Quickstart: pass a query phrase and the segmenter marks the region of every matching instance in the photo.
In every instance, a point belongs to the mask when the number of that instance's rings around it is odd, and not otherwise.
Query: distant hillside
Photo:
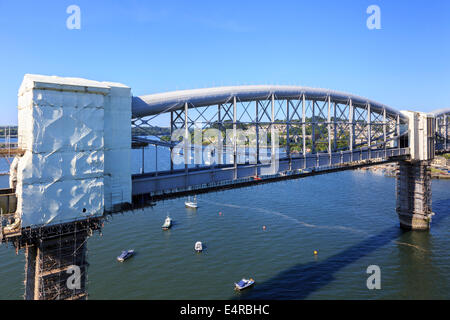
[[[5,135],[5,129],[6,131],[6,135],[17,136],[18,132],[18,127],[16,126],[0,126],[0,138]]]
[[[133,127],[132,130],[132,135],[153,135],[157,136],[166,135],[170,135],[170,128],[162,127],[157,127],[139,128]],[[6,135],[17,136],[18,132],[18,127],[16,126],[0,126],[0,138],[5,136],[5,129],[6,131]]]
[[[170,128],[166,127],[160,127],[154,126],[156,127],[132,127],[132,135],[148,135],[159,136],[170,135]]]

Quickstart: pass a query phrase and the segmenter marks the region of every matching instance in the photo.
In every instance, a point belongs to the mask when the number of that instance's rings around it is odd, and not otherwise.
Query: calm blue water
[[[433,209],[436,213],[430,232],[404,232],[399,229],[395,208],[395,179],[360,171],[348,171],[248,188],[225,191],[198,196],[199,209],[195,211],[184,208],[184,198],[161,202],[154,207],[113,216],[105,224],[102,236],[96,234],[88,241],[89,281],[90,299],[450,299],[450,181],[433,180]],[[24,266],[23,251],[16,255],[13,248],[2,245],[0,249],[0,299],[21,299],[23,294]],[[381,290],[368,290],[366,268],[374,264],[381,268]],[[240,294],[233,291],[233,283],[244,277],[253,277],[257,282],[253,288]],[[136,249],[137,255],[124,263],[118,263],[115,259],[123,249]],[[174,219],[175,225],[168,231],[162,231],[160,227],[168,214]],[[202,241],[207,249],[198,255],[193,249],[195,241]],[[139,173],[141,164],[138,160],[140,153],[136,150],[132,169]],[[0,187],[7,187],[7,177],[0,176]],[[152,161],[147,156],[149,171]],[[317,256],[312,255],[314,250],[319,251]]]

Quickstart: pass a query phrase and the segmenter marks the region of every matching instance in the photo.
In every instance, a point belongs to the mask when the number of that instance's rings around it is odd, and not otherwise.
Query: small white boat
[[[235,289],[238,290],[242,290],[247,288],[253,285],[255,282],[252,278],[248,279],[243,278],[242,280],[237,283],[235,283]]]
[[[187,208],[191,208],[195,209],[198,208],[196,197],[197,196],[194,196],[194,200],[192,202],[189,196],[188,199],[188,201],[185,201],[185,205]]]
[[[203,246],[201,241],[197,241],[199,242],[196,242],[194,247],[195,251],[200,252],[203,250]]]
[[[172,225],[172,220],[168,215],[165,220],[163,226],[162,224],[162,229],[165,230],[169,229]]]

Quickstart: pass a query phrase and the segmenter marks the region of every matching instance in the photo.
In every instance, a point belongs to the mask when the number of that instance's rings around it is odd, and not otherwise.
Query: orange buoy
[[[263,226],[263,230],[266,230],[266,226]]]

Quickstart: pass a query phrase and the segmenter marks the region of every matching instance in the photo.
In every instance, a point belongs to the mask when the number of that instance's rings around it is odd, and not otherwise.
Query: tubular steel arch
[[[333,152],[358,148],[368,149],[393,147],[398,138],[406,131],[403,125],[407,123],[407,118],[396,110],[374,101],[351,94],[328,90],[294,86],[261,86],[222,87],[179,91],[134,97],[132,105],[133,126],[142,129],[151,125],[152,120],[157,116],[164,113],[171,113],[171,130],[185,128],[192,130],[195,124],[203,129],[210,127],[222,128],[253,128],[257,137],[260,130],[270,131],[274,128],[279,131],[281,146],[285,146],[285,155],[314,153]]]
[[[174,163],[172,157],[163,156],[171,163],[162,163],[165,169],[146,172],[142,168],[141,173],[133,176],[133,195],[149,194],[153,196],[215,186],[240,183],[249,179],[265,179],[271,176],[282,177],[294,175],[310,170],[346,167],[360,163],[387,161],[392,158],[407,156],[409,149],[400,138],[408,133],[408,118],[398,111],[375,101],[350,94],[328,90],[294,86],[238,86],[178,91],[138,97],[133,97],[132,104],[133,141],[137,147],[149,144],[155,146],[155,163],[158,162],[158,146],[169,147],[171,154],[184,159],[184,164]],[[159,129],[148,130],[163,117],[167,119],[170,114],[170,126],[164,138],[156,139],[147,136],[156,134]],[[209,137],[205,129],[219,129],[215,141],[202,141],[201,145],[195,142],[196,128],[202,129],[201,135]],[[218,154],[214,161],[196,162],[198,150],[207,156],[210,144],[214,145],[212,153]],[[237,142],[242,128],[246,133],[246,143]],[[170,141],[169,134],[175,133],[183,140]],[[144,147],[142,153],[142,163],[144,163]]]

